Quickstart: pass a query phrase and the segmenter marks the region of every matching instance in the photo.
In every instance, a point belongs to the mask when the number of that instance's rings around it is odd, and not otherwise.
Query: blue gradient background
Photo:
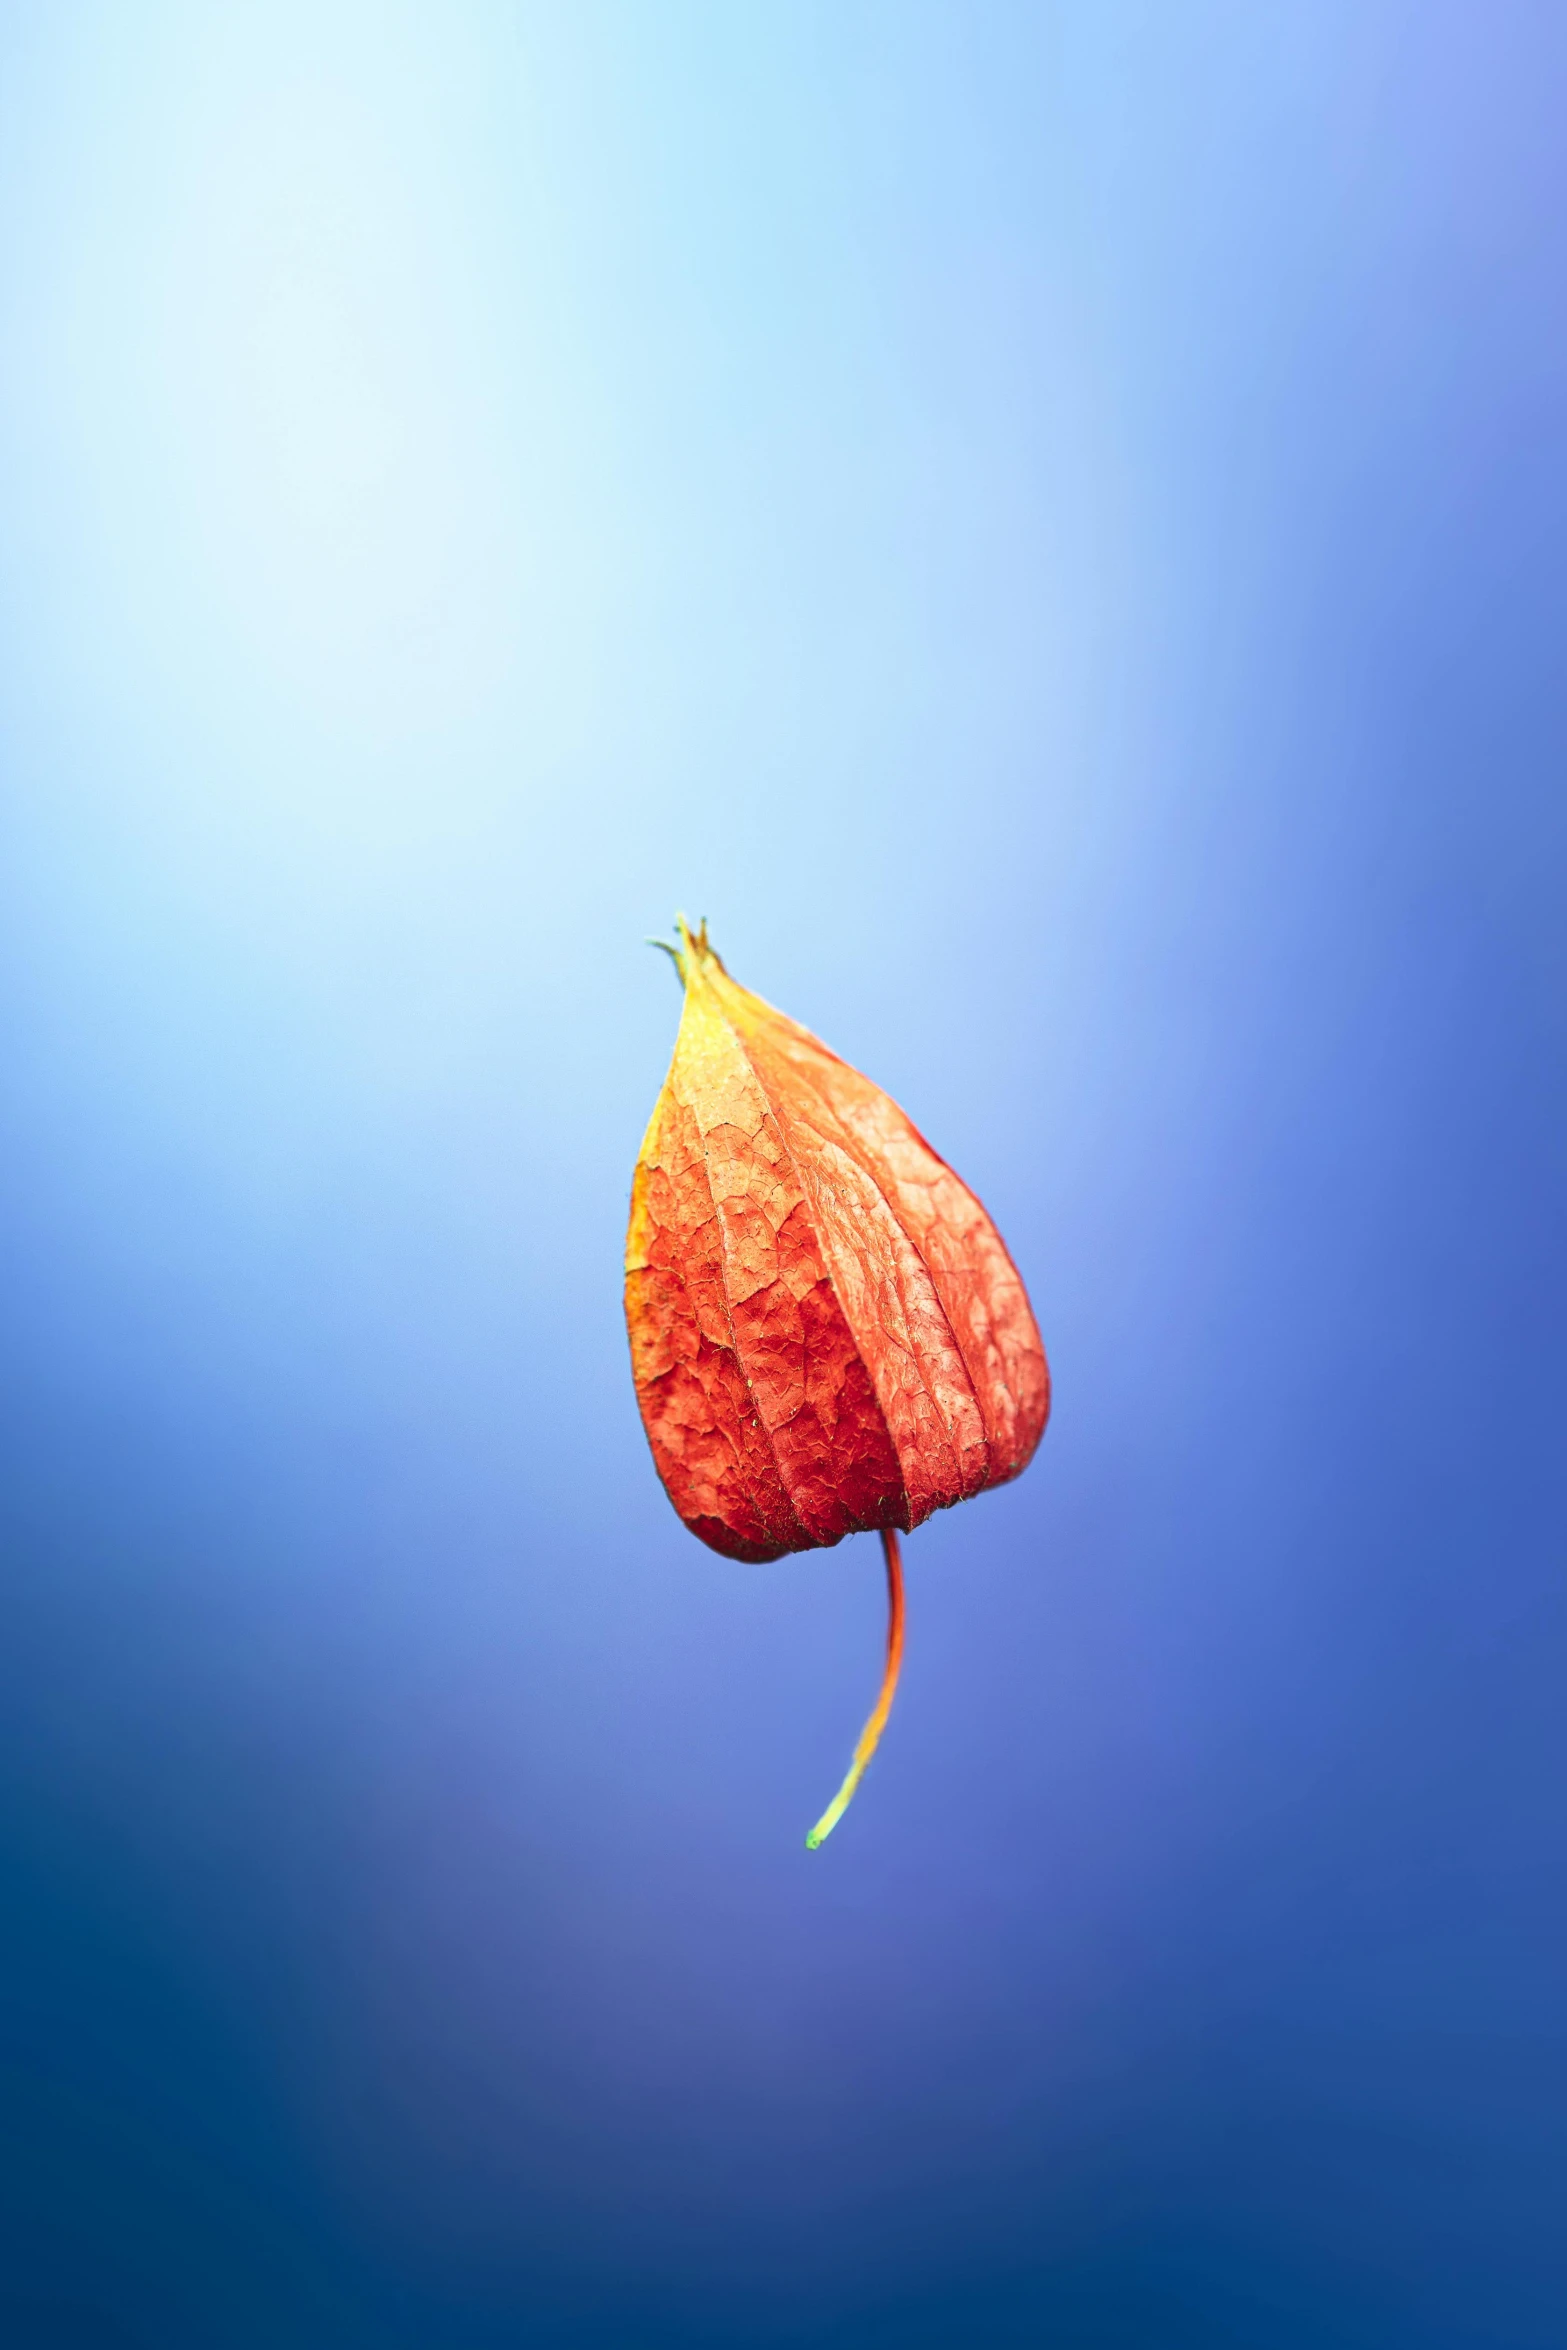
[[[1567,2335],[1563,765],[1567,742],[1567,15],[1552,5],[476,6],[9,7],[0,30],[0,894],[4,1108],[0,2336],[29,2350],[500,2350],[503,2345],[1559,2350]],[[861,1800],[822,1856],[801,1849],[873,1692],[882,1606],[871,1544],[744,1571],[690,1541],[655,1485],[625,1369],[617,1271],[630,1166],[678,1014],[668,971],[641,939],[704,912],[735,969],[889,1087],[988,1200],[1031,1285],[1058,1378],[1057,1416],[1030,1476],[919,1534],[901,1705]]]

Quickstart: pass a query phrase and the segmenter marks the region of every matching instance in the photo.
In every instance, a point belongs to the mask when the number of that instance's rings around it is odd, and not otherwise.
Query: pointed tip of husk
[[[700,971],[710,964],[722,972],[725,967],[709,939],[707,921],[705,915],[694,932],[684,912],[676,912],[675,927],[680,943],[679,947],[665,947],[675,962],[684,982],[688,985],[693,971]]]

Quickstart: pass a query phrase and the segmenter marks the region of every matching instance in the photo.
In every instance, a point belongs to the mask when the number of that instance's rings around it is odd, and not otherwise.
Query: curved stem
[[[894,1529],[883,1529],[881,1535],[886,1567],[889,1612],[885,1670],[877,1702],[861,1734],[848,1774],[828,1808],[804,1840],[808,1849],[817,1850],[844,1813],[877,1746],[891,1710],[901,1662],[904,1633],[904,1596],[899,1539]]]

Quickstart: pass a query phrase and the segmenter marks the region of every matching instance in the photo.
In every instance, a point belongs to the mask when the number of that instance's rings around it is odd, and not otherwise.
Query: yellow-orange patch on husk
[[[1044,1351],[1022,1282],[984,1208],[889,1098],[794,1022],[733,981],[705,937],[681,928],[685,1004],[672,1064],[637,1160],[626,1259],[626,1306],[637,1395],[656,1465],[680,1518],[717,1551],[750,1561],[835,1543],[853,1531],[916,1528],[930,1513],[1018,1475],[1034,1453],[1049,1413],[1049,1380]]]

